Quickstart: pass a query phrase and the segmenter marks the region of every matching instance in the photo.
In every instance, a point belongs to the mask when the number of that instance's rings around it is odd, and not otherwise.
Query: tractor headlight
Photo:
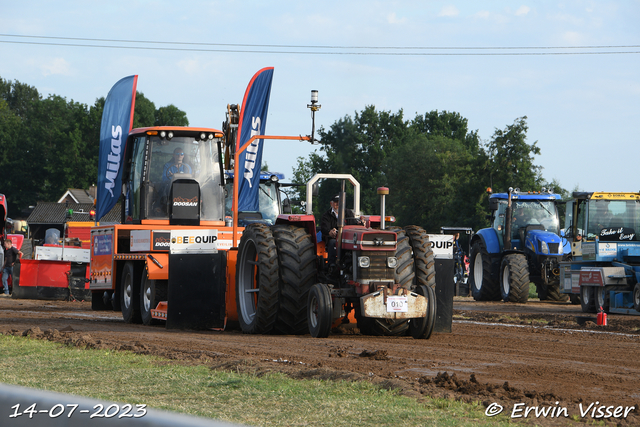
[[[542,254],[547,255],[549,254],[549,248],[547,243],[543,241],[540,241],[539,249]]]
[[[370,266],[370,258],[367,256],[362,256],[358,257],[358,266],[361,268],[369,268]]]
[[[387,266],[390,268],[395,268],[397,265],[397,258],[395,257],[388,257],[387,260]]]

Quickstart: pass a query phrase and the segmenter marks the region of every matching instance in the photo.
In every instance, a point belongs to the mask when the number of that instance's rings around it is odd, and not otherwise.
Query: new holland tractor
[[[426,232],[419,227],[385,229],[384,201],[379,216],[369,216],[363,225],[355,219],[345,218],[344,196],[340,198],[338,226],[337,262],[335,268],[329,264],[324,243],[317,238],[315,220],[312,213],[311,188],[315,180],[337,176],[321,174],[314,177],[307,185],[307,213],[303,215],[280,215],[273,227],[262,224],[250,224],[245,228],[238,250],[236,289],[238,318],[243,331],[249,333],[266,333],[274,331],[285,333],[310,333],[314,337],[327,337],[333,325],[347,322],[350,314],[354,315],[361,333],[377,335],[403,335],[409,332],[415,338],[429,338],[435,322],[435,275],[433,254]],[[359,217],[359,185],[351,175],[341,175],[337,178],[347,179],[356,185],[355,214]],[[383,199],[388,189],[381,189]]]
[[[489,200],[491,227],[479,231],[472,237],[470,257],[470,285],[473,297],[478,301],[489,301],[502,300],[509,302],[527,303],[530,282],[535,283],[540,300],[564,301],[568,298],[560,292],[559,264],[570,251],[568,241],[560,237],[559,220],[557,204],[560,200],[560,196],[544,189],[540,192],[522,192],[518,189],[510,188],[508,192],[491,194]]]
[[[575,298],[579,295],[582,311],[586,313],[593,313],[601,309],[606,312],[625,314],[640,314],[640,239],[636,233],[640,228],[640,193],[574,192],[572,201],[567,202],[567,213],[565,217],[566,236],[572,243],[572,258],[561,264],[563,283],[563,291]]]

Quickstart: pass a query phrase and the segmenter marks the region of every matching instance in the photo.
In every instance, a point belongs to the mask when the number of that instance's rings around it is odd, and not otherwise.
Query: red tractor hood
[[[360,226],[345,226],[342,231],[342,243],[341,247],[346,250],[379,251],[396,251],[397,237],[396,232],[385,230],[379,230],[367,228]]]

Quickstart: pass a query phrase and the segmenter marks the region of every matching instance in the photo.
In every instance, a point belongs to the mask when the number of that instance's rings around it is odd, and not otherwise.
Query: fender
[[[486,228],[478,231],[474,236],[473,240],[479,239],[483,242],[486,249],[489,254],[498,254],[501,252],[500,245],[497,233],[495,229],[491,228]]]
[[[308,233],[310,234],[315,246],[319,242],[317,237],[315,219],[314,215],[304,214],[280,214],[276,219],[276,225],[281,225],[288,224],[295,225],[301,227],[306,228]]]

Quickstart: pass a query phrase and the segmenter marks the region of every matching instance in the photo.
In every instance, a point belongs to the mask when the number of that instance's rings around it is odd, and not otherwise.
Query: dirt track
[[[91,312],[90,303],[4,299],[0,300],[0,333],[25,334],[86,347],[121,349],[167,357],[182,363],[201,363],[217,368],[253,372],[281,371],[297,378],[337,378],[370,380],[415,396],[425,395],[470,401],[478,400],[487,405],[497,401],[509,412],[517,402],[531,406],[567,407],[569,415],[579,414],[579,402],[584,407],[597,400],[602,405],[640,406],[640,359],[637,354],[640,343],[640,316],[609,315],[609,325],[602,328],[590,322],[582,326],[576,324],[576,316],[582,316],[579,306],[531,301],[527,304],[482,303],[456,298],[452,334],[434,334],[430,340],[415,340],[409,337],[395,338],[359,336],[357,329],[347,327],[332,333],[328,339],[313,339],[309,336],[253,336],[234,331],[219,332],[171,331],[162,327],[124,324],[120,314],[112,312]],[[623,425],[640,425],[640,418],[636,410],[624,420],[615,420]],[[555,421],[529,415],[528,420],[550,425]]]

